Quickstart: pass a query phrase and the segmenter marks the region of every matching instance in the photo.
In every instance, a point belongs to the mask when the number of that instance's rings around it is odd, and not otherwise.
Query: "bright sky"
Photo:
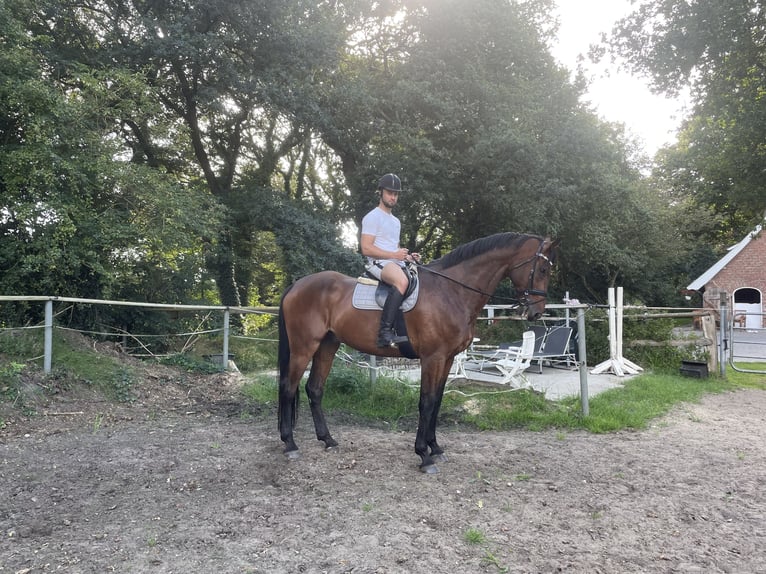
[[[683,102],[653,95],[647,87],[646,79],[629,75],[606,63],[596,67],[586,59],[583,63],[587,76],[591,81],[588,97],[600,116],[607,120],[624,123],[630,133],[643,142],[646,151],[651,157],[662,145],[676,141],[675,132],[683,115]],[[570,70],[576,70],[578,54],[586,55],[591,44],[599,43],[601,32],[610,32],[614,23],[631,10],[630,0],[558,0],[560,27],[558,45],[553,48],[553,55]]]

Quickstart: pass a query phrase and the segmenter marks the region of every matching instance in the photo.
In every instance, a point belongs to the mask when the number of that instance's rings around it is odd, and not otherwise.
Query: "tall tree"
[[[256,208],[246,198],[254,188],[286,187],[291,193],[296,182],[289,168],[306,148],[312,134],[306,125],[296,119],[301,109],[312,108],[314,83],[328,67],[333,69],[345,38],[345,19],[327,4],[304,0],[294,2],[229,0],[147,2],[143,0],[48,0],[34,10],[32,29],[37,36],[52,38],[46,56],[61,83],[78,90],[80,67],[99,71],[121,100],[114,113],[118,133],[129,149],[131,160],[176,175],[180,181],[201,182],[218,203],[223,222],[216,237],[208,237],[208,268],[214,272],[223,304],[247,304],[253,272],[254,238],[259,230],[252,227],[249,211]],[[129,73],[132,84],[126,86],[123,76],[108,73],[116,67]],[[241,175],[246,174],[250,190],[240,187]],[[155,100],[159,109],[147,109],[146,100]],[[295,193],[303,193],[302,178]],[[131,111],[129,102],[140,104]],[[138,79],[143,84],[135,90]]]
[[[184,297],[183,282],[198,274],[202,261],[195,242],[189,240],[190,233],[205,234],[213,227],[213,212],[195,195],[190,195],[173,180],[147,166],[113,159],[123,151],[113,138],[113,118],[105,103],[116,101],[97,72],[79,69],[77,89],[64,89],[49,79],[57,71],[39,58],[39,45],[48,39],[29,35],[26,30],[31,4],[20,0],[11,7],[0,2],[0,40],[3,46],[0,56],[0,106],[4,111],[0,125],[0,292],[9,294],[139,298],[152,296],[145,286],[153,285],[166,301]],[[140,281],[145,285],[138,294],[132,287]],[[149,272],[155,281],[145,280]]]
[[[353,183],[350,201],[357,222],[372,205],[375,174],[397,170],[406,186],[399,207],[405,244],[433,257],[463,242],[504,229],[564,236],[564,289],[590,297],[603,297],[609,284],[647,286],[644,264],[657,259],[661,235],[656,207],[645,203],[639,172],[631,165],[630,146],[619,127],[605,124],[581,101],[584,84],[570,81],[569,72],[558,65],[547,49],[555,29],[549,1],[509,2],[501,0],[427,0],[369,20],[347,58],[348,81],[335,86],[337,94],[356,94],[357,98],[334,98],[347,127],[332,142],[344,162],[347,180]],[[647,248],[639,255],[635,247],[646,237]],[[370,88],[366,92],[356,87],[362,83]]]
[[[672,95],[688,87],[692,96],[693,108],[679,135],[678,143],[658,157],[661,180],[675,188],[677,195],[691,198],[703,213],[709,207],[719,216],[716,234],[719,240],[729,241],[763,218],[766,200],[763,190],[763,175],[766,164],[766,9],[760,0],[696,0],[685,2],[665,0],[643,0],[633,13],[620,22],[608,42],[615,55],[624,58],[632,70],[650,77],[656,90]]]

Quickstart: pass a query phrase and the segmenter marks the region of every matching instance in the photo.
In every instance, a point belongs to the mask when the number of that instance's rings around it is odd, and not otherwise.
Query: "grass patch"
[[[727,367],[725,380],[715,375],[705,379],[686,378],[671,372],[646,373],[626,381],[623,387],[609,390],[590,398],[590,416],[582,417],[579,397],[552,402],[535,391],[489,390],[485,387],[450,389],[443,399],[439,423],[442,428],[459,425],[482,430],[503,430],[517,428],[532,430],[559,429],[560,440],[566,440],[566,431],[577,429],[600,433],[624,429],[641,429],[679,404],[697,402],[706,394],[745,388],[766,389],[766,375],[739,372]],[[45,376],[41,371],[41,346],[39,333],[0,333],[0,401],[17,409],[34,409],[35,393],[66,392],[71,384],[84,384],[101,392],[110,401],[131,402],[145,369],[133,361],[128,363],[117,354],[98,353],[85,338],[54,331],[54,372]],[[336,360],[326,386],[323,405],[328,414],[344,421],[411,430],[417,427],[419,392],[418,384],[405,383],[392,377],[380,376],[372,383],[367,370]],[[273,413],[279,392],[275,375],[257,375],[243,386],[242,401],[270,407],[262,412]],[[218,369],[212,364],[177,356],[164,362],[181,372],[192,370],[203,375]],[[308,411],[303,382],[301,410]],[[764,363],[742,366],[749,369],[764,368]]]
[[[484,544],[487,540],[486,536],[483,531],[472,527],[466,530],[464,534],[464,540],[470,545],[477,545]]]
[[[336,361],[326,384],[322,405],[326,413],[340,415],[345,418],[359,419],[371,422],[385,422],[395,429],[402,419],[417,421],[419,389],[401,382],[394,378],[379,376],[373,385],[366,370]],[[275,376],[259,376],[242,388],[247,399],[264,404],[275,404],[278,396],[278,383]],[[299,389],[302,406],[306,403],[304,378]]]
[[[589,399],[590,415],[581,419],[582,427],[592,432],[608,432],[627,428],[638,429],[645,428],[650,421],[667,413],[675,406],[681,403],[696,403],[707,393],[717,393],[737,388],[732,382],[720,378],[696,379],[668,374],[657,374],[647,373],[626,381],[622,388],[611,389]],[[572,399],[570,405],[580,400]],[[761,377],[766,381],[766,376]]]
[[[131,402],[135,399],[133,388],[137,381],[134,369],[122,362],[116,357],[109,357],[71,342],[65,337],[54,337],[53,346],[53,354],[56,359],[57,371],[98,389],[108,398],[120,402]]]
[[[135,399],[133,390],[137,380],[134,369],[116,357],[101,354],[94,349],[82,344],[82,340],[70,334],[54,331],[53,344],[54,367],[52,373],[43,374],[41,369],[42,357],[42,349],[39,334],[17,333],[4,337],[0,337],[0,358],[10,361],[0,371],[0,398],[12,399],[16,407],[23,403],[25,394],[30,395],[35,388],[39,393],[55,389],[57,393],[74,383],[80,383],[98,390],[109,400],[120,402],[130,402]]]
[[[641,429],[679,404],[698,402],[704,395],[744,388],[766,389],[766,375],[735,372],[729,368],[726,379],[714,376],[707,379],[695,379],[667,373],[646,373],[627,380],[622,387],[609,390],[590,398],[588,417],[582,417],[580,398],[573,397],[558,401],[547,400],[542,393],[531,391],[488,391],[485,387],[476,389],[472,397],[472,389],[463,387],[460,393],[446,392],[440,415],[440,425],[463,425],[483,430],[503,430],[518,428],[537,431],[546,429],[581,430],[602,433],[625,429]],[[380,376],[373,385],[366,370],[341,365],[333,368],[327,382],[323,405],[327,413],[378,423],[383,422],[393,428],[399,428],[405,420],[410,427],[417,424],[418,385],[407,385],[395,379]],[[278,391],[275,376],[246,385],[247,396],[257,402],[275,403]]]

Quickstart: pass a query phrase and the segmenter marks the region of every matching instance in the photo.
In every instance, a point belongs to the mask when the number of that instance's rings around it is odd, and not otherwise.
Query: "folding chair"
[[[534,351],[535,337],[533,331],[528,331],[523,334],[522,347],[511,347],[482,351],[470,349],[460,354],[455,357],[455,375],[450,377],[502,384],[509,384],[519,381],[526,386],[527,380],[523,373],[530,366]]]
[[[542,373],[543,362],[547,362],[552,365],[565,362],[567,366],[571,366],[572,363],[576,363],[576,357],[569,349],[571,336],[573,331],[572,327],[565,327],[559,326],[548,329],[543,342],[541,349],[533,354],[533,361],[537,361],[539,373]]]
[[[528,329],[535,333],[535,340],[534,353],[539,353],[542,349],[548,330],[544,325],[530,325]]]

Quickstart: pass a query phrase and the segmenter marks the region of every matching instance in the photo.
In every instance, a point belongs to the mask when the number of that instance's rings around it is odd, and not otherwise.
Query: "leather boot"
[[[403,296],[396,288],[392,288],[387,298],[382,311],[380,330],[378,335],[377,344],[378,347],[393,347],[400,343],[407,342],[409,337],[403,336],[398,336],[393,327],[396,314],[403,300]]]

